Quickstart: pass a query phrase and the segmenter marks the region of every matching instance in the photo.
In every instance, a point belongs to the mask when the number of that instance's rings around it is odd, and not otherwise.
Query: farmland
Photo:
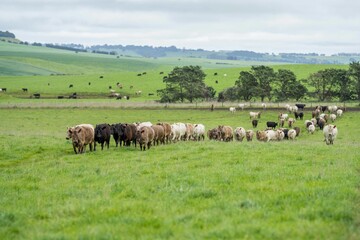
[[[94,124],[144,121],[187,122],[204,124],[207,130],[221,124],[248,129],[252,128],[248,113],[250,108],[232,114],[224,109],[238,103],[216,103],[214,112],[209,111],[210,102],[202,102],[191,104],[170,104],[165,106],[154,102],[158,97],[150,94],[163,87],[162,77],[178,65],[197,64],[202,66],[206,74],[206,83],[219,91],[234,84],[241,70],[248,70],[251,64],[235,60],[221,65],[206,59],[154,59],[106,56],[10,44],[0,42],[0,88],[7,87],[7,92],[0,92],[0,152],[0,239],[174,239],[225,239],[360,239],[359,191],[360,147],[358,121],[360,113],[356,111],[348,111],[335,123],[340,132],[333,146],[327,146],[323,141],[322,131],[317,130],[314,135],[307,134],[303,121],[296,122],[303,132],[296,140],[264,143],[256,140],[249,142],[190,141],[154,146],[148,151],[143,152],[133,146],[116,148],[112,138],[109,149],[75,155],[70,141],[65,140],[66,128],[81,123]],[[328,65],[273,65],[274,69],[284,68],[292,70],[300,80],[315,71],[329,67]],[[264,129],[266,121],[277,121],[277,116],[284,103],[268,103],[270,108],[263,112],[258,129]],[[108,97],[110,87],[123,95],[131,96],[130,100],[117,100]],[[60,95],[66,96],[76,91],[81,99],[56,99]],[[305,119],[310,119],[310,107],[318,103],[309,102],[305,111]],[[41,93],[41,99],[29,98],[34,93]],[[349,106],[357,107],[359,103],[345,103]],[[330,65],[337,68],[348,68],[344,65]],[[122,89],[116,87],[117,81],[124,85]],[[142,95],[134,95],[137,90],[142,90]],[[23,92],[21,88],[28,88],[28,92]],[[251,107],[259,107],[255,102]]]

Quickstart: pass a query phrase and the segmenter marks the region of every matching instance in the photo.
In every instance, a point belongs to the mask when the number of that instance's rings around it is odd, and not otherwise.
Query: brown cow
[[[130,146],[131,144],[131,142],[133,142],[136,148],[136,138],[137,126],[134,124],[125,124],[124,127],[124,139],[126,146]]]
[[[88,124],[83,124],[69,129],[67,130],[71,132],[72,141],[75,154],[81,153],[80,154],[85,152],[86,145],[90,144],[89,145],[90,151],[92,151],[93,142],[95,145],[94,138],[94,129],[92,125]]]
[[[215,128],[208,130],[207,135],[210,141],[211,140],[219,140],[220,138],[220,133],[218,129],[219,128]]]
[[[151,144],[154,139],[154,134],[155,136],[154,130],[150,127],[146,126],[142,126],[136,133],[136,139],[140,146],[140,150],[146,151],[146,145],[148,150],[149,150],[151,146]]]
[[[191,139],[193,135],[194,131],[194,125],[190,123],[186,123],[185,125],[186,127],[185,140],[187,141]]]
[[[159,125],[152,125],[151,127],[154,131],[154,141],[153,139],[154,147],[156,142],[156,145],[159,145],[159,141],[161,144],[165,144],[165,131],[163,126]]]
[[[170,141],[171,129],[171,125],[169,123],[161,122],[162,123],[157,123],[157,125],[163,126],[164,130],[165,139],[166,143],[172,142]]]
[[[220,125],[219,124],[218,129],[220,133],[220,140],[225,141],[232,141],[233,139],[233,131],[232,127],[228,126]]]
[[[256,131],[256,136],[257,140],[262,141],[267,141],[267,135],[265,131]]]

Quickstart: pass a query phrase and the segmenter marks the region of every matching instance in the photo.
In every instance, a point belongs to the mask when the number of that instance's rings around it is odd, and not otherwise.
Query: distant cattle
[[[242,110],[244,110],[245,106],[247,105],[243,103],[239,103],[241,104],[238,104],[238,107]]]
[[[39,99],[40,97],[40,93],[37,93],[33,94],[34,98]]]
[[[219,140],[220,138],[220,133],[218,129],[219,128],[215,128],[208,130],[207,135],[210,141],[211,140]]]
[[[70,83],[69,88],[73,88],[73,84],[71,84]]]
[[[89,87],[91,84],[91,82],[88,82]]]
[[[99,76],[99,78],[103,78],[103,76]]]
[[[343,112],[343,110],[342,109],[338,109],[336,112],[337,116],[340,117],[342,116]]]
[[[230,107],[229,110],[231,113],[235,113],[236,112],[236,108],[234,107]]]
[[[140,73],[138,74],[136,75],[138,76],[142,76],[142,74]]]
[[[148,93],[148,96],[153,96],[155,94],[153,93]]]
[[[164,72],[162,71],[158,74],[164,74]]]
[[[108,86],[109,89],[112,89],[112,86]]]
[[[265,103],[262,103],[261,105],[264,111],[265,109],[266,111],[267,105]]]
[[[215,71],[214,76],[217,76],[219,74],[216,72]]]
[[[218,80],[216,80],[215,83],[218,84]]]
[[[259,120],[261,116],[261,112],[249,112],[250,118],[250,119],[259,118]]]
[[[28,92],[28,88],[22,88],[23,93],[24,92]]]
[[[109,149],[110,139],[111,133],[111,129],[110,125],[105,123],[106,124],[102,124],[96,125],[95,130],[95,145],[94,150],[96,150],[96,142],[101,144],[101,150],[103,150],[104,144],[105,143],[107,148]]]
[[[294,112],[294,115],[295,119],[299,119],[300,117],[300,120],[303,120],[304,114],[303,112],[297,113],[298,112]]]
[[[7,90],[7,88],[0,88],[0,91],[6,92]]]
[[[63,96],[57,96],[58,99],[63,99],[65,97]]]

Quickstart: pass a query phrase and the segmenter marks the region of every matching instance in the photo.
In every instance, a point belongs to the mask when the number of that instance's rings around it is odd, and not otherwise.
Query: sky
[[[87,46],[100,44],[117,45],[175,46],[179,48],[214,50],[245,50],[265,53],[318,53],[327,54],[360,52],[360,0],[303,0],[299,1],[283,0],[1,0],[0,15],[0,30],[13,32],[19,40],[30,42],[51,43],[75,43]]]

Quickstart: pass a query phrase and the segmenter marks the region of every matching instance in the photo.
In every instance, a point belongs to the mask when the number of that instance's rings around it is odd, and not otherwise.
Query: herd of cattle
[[[67,134],[66,139],[71,139],[74,151],[76,154],[85,152],[86,145],[89,145],[90,151],[96,150],[96,143],[100,144],[103,151],[104,146],[109,148],[111,136],[113,136],[116,146],[129,146],[132,144],[136,147],[138,143],[141,150],[150,149],[151,146],[173,142],[182,141],[204,141],[206,134],[209,140],[223,141],[226,142],[235,140],[242,141],[246,138],[247,141],[252,141],[254,136],[259,141],[269,142],[270,141],[280,141],[284,139],[294,140],[300,133],[300,127],[292,127],[297,120],[303,120],[304,112],[298,112],[298,108],[293,108],[296,106],[286,106],[288,113],[280,113],[278,117],[278,122],[270,121],[266,121],[266,130],[246,130],[242,127],[236,127],[234,130],[231,126],[221,125],[206,132],[204,124],[178,123],[171,124],[163,122],[155,124],[148,122],[135,123],[99,124],[94,127],[90,124],[82,124],[72,127],[67,128]],[[338,132],[336,125],[328,123],[330,121],[334,122],[337,117],[341,117],[343,113],[344,109],[339,109],[335,106],[324,107],[318,106],[312,113],[312,120],[305,120],[305,126],[310,135],[315,132],[316,127],[323,131],[326,144],[333,144]],[[253,128],[257,127],[262,112],[251,112],[249,113]],[[284,127],[286,121],[289,128]],[[294,118],[288,116],[294,113]],[[328,109],[329,113],[325,113]]]

